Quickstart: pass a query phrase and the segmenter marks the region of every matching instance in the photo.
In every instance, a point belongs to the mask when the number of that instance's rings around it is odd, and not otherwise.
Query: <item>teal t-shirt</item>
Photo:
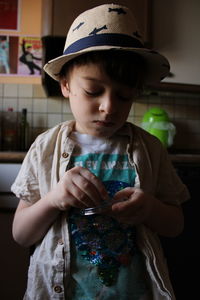
[[[86,216],[81,215],[79,210],[72,209],[69,220],[69,225],[71,237],[71,279],[70,283],[71,291],[71,299],[76,300],[92,300],[96,299],[103,300],[117,299],[122,300],[138,300],[148,293],[148,289],[146,279],[146,273],[143,256],[137,248],[136,236],[136,232],[135,228],[118,222],[114,219],[108,216],[99,214]],[[98,138],[85,135],[76,135],[75,138],[78,143],[77,151],[70,161],[70,167],[77,166],[85,167],[101,179],[105,186],[111,199],[116,192],[126,187],[134,186],[136,174],[134,167],[130,165],[126,151],[126,139],[118,140],[102,140]]]

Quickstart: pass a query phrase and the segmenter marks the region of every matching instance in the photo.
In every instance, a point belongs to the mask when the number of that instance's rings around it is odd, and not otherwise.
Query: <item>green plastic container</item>
[[[162,143],[165,147],[170,147],[173,143],[174,136],[176,132],[175,126],[171,123],[168,115],[166,111],[158,107],[154,107],[150,109],[144,114],[142,121],[142,128],[158,138]]]

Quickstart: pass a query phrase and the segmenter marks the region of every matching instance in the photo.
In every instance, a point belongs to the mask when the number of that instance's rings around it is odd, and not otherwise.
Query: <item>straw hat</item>
[[[64,48],[63,55],[49,61],[44,67],[44,69],[53,79],[58,80],[58,75],[63,65],[72,59],[80,55],[91,51],[110,50],[110,49],[123,50],[134,52],[139,54],[143,57],[146,64],[145,77],[145,83],[154,83],[158,82],[168,75],[170,68],[168,60],[163,56],[155,51],[145,48],[137,26],[135,18],[131,11],[127,7],[116,4],[104,4],[88,10],[79,15],[74,21],[69,29]]]

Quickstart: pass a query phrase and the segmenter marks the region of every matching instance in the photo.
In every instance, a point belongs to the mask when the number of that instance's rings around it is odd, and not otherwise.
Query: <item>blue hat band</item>
[[[123,47],[140,48],[144,48],[143,44],[137,39],[133,37],[127,35],[121,34],[111,34],[105,33],[107,34],[100,34],[88,36],[77,41],[72,44],[67,48],[65,50],[63,53],[65,55],[71,54],[91,47],[100,46],[104,46]]]

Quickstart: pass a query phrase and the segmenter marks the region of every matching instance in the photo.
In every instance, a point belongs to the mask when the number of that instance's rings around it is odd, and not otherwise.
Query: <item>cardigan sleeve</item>
[[[20,170],[14,182],[11,187],[11,191],[16,195],[16,197],[20,199],[28,202],[33,203],[40,199],[40,195],[39,186],[37,175],[38,160],[36,148],[36,142],[34,142],[27,153],[25,157]]]

